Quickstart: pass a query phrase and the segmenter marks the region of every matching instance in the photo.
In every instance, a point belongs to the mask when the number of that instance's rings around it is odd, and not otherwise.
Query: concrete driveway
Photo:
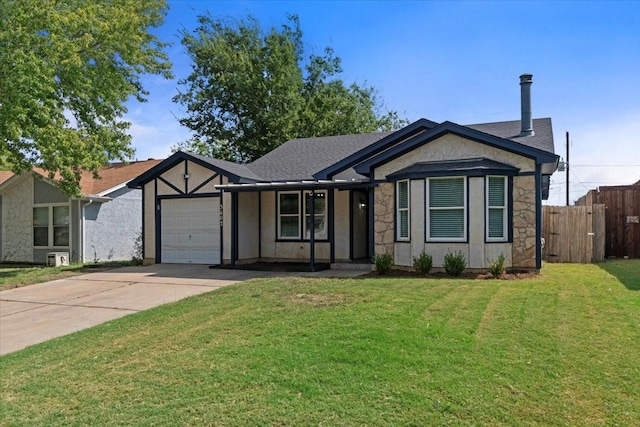
[[[301,273],[282,273],[219,269],[210,269],[205,265],[189,265],[159,264],[145,267],[127,267],[77,276],[0,292],[0,355],[19,350],[28,346],[94,326],[116,318],[257,277],[292,276]],[[305,273],[301,275],[325,276],[353,276],[364,273],[360,271],[338,271],[329,270],[317,273]]]

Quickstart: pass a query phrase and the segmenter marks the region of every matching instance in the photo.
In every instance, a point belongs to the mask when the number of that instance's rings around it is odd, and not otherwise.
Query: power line
[[[624,165],[618,164],[605,165],[603,164],[572,164],[569,166],[574,167],[640,167],[640,164],[635,165],[631,164]]]

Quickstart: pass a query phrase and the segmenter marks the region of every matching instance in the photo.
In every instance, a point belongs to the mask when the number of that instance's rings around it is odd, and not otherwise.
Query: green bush
[[[427,275],[430,271],[432,267],[433,261],[432,256],[428,254],[423,250],[418,257],[413,257],[413,267],[416,272],[422,275]]]
[[[460,250],[453,253],[450,252],[445,255],[444,259],[443,266],[448,274],[455,277],[460,275],[465,269],[467,265],[466,263],[466,259]]]
[[[394,264],[392,255],[387,253],[382,254],[378,254],[373,257],[373,260],[377,274],[382,275],[388,273],[391,268]]]
[[[506,259],[505,254],[501,253],[496,260],[490,261],[489,259],[489,272],[492,276],[496,278],[502,276],[500,275],[504,274],[505,270],[504,264]]]

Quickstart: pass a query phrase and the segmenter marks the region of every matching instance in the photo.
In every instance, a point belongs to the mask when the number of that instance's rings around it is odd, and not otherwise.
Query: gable
[[[393,173],[409,167],[419,162],[458,161],[464,159],[485,158],[509,165],[520,170],[520,172],[535,172],[535,160],[514,153],[453,134],[448,133],[428,143],[418,146],[412,150],[374,168],[373,176],[374,180],[384,180]]]

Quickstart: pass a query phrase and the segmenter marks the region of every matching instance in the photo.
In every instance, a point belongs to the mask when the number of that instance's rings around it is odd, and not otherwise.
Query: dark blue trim
[[[462,175],[458,176],[465,179],[464,186],[465,184],[466,201],[465,210],[466,222],[465,226],[466,230],[464,240],[428,240],[429,237],[430,223],[427,219],[429,212],[429,206],[427,198],[427,188],[428,186],[427,181],[430,177],[424,179],[424,207],[425,211],[424,216],[425,229],[424,238],[425,243],[432,244],[446,243],[450,244],[457,243],[464,243],[469,244],[469,237],[470,233],[469,226],[470,214],[469,203],[470,199],[469,182],[469,177]]]
[[[491,135],[466,127],[450,122],[443,122],[443,123],[431,129],[382,152],[362,162],[355,167],[355,171],[360,174],[367,176],[371,175],[374,168],[397,158],[407,153],[420,146],[430,142],[446,134],[452,134],[510,152],[534,159],[537,164],[542,163],[553,163],[557,161],[559,156],[548,152],[523,145],[516,142]]]
[[[315,192],[312,190],[309,196],[311,198],[310,203],[310,222],[311,222],[309,243],[310,253],[309,270],[314,273],[315,269]],[[306,199],[307,195],[304,193],[303,200],[303,210],[302,214],[303,216],[303,220],[306,224],[306,214],[304,211],[306,204]],[[327,206],[325,206],[325,211],[327,211]]]
[[[168,158],[127,183],[128,188],[137,188],[158,177],[165,171],[174,167],[183,161],[190,161],[219,174],[227,176],[231,182],[238,183],[252,183],[257,182],[256,180],[240,176],[222,168],[214,165],[182,151],[178,151]]]
[[[262,197],[262,193],[257,193],[258,199],[258,259],[262,259],[261,253],[262,231],[262,203],[261,201]]]
[[[400,142],[415,135],[421,131],[428,130],[438,125],[438,123],[422,118],[411,124],[410,124],[378,141],[326,168],[313,175],[314,179],[330,179],[335,175],[361,162],[374,155],[375,155]]]
[[[536,168],[535,182],[536,200],[536,240],[535,244],[536,250],[536,269],[540,269],[542,266],[541,241],[542,233],[542,203],[541,170],[541,165],[537,163]]]
[[[411,243],[411,208],[412,210],[411,201],[411,179],[404,179],[393,182],[394,188],[393,206],[394,216],[394,243]],[[409,235],[407,239],[401,239],[398,237],[401,227],[398,221],[398,190],[397,186],[400,181],[404,181],[407,181],[408,200],[409,222],[408,227]]]
[[[170,195],[164,195],[158,196],[158,199],[189,199],[194,198],[215,197],[219,197],[221,194],[221,192],[214,192],[212,193],[204,193],[192,194]]]
[[[516,176],[535,176],[536,172],[534,171],[531,171],[527,172],[521,172]]]
[[[334,191],[336,191],[332,189],[327,191],[327,209],[326,207],[328,218],[328,236],[330,244],[330,263],[335,263],[335,198]]]
[[[238,258],[238,201],[238,193],[232,193],[231,196],[231,265],[234,266]]]
[[[484,194],[483,198],[484,202],[483,208],[484,210],[484,244],[490,244],[513,243],[513,176],[507,176],[493,175],[493,177],[502,177],[506,178],[506,209],[507,219],[506,217],[507,233],[506,240],[488,240],[488,223],[489,219],[488,214],[488,204],[489,202],[487,194],[488,182],[488,175],[484,180]]]
[[[190,192],[187,194],[195,194],[198,190],[202,188],[209,183],[219,176],[219,174],[215,173],[215,174],[208,178],[200,184],[197,186]]]
[[[184,181],[185,188],[184,192],[185,194],[189,194],[188,187],[188,179],[185,178]],[[185,161],[184,164],[184,173],[183,177],[184,179],[184,175],[188,175],[188,161]]]
[[[141,239],[141,252],[143,261],[146,257],[145,238],[146,229],[145,225],[146,223],[145,216],[146,212],[145,211],[146,197],[145,186],[142,186],[142,216]],[[84,228],[84,222],[83,225]],[[84,253],[84,247],[83,250]]]
[[[220,232],[219,234],[220,238],[220,265],[224,265],[224,208],[223,210],[224,204],[224,197],[222,191],[219,194],[220,199],[219,206],[219,210],[220,226],[219,224]],[[220,176],[220,180],[222,183],[222,176]]]
[[[186,193],[163,178],[159,176],[157,179],[158,179],[171,188],[177,192],[181,195],[187,194]]]
[[[155,239],[156,257],[155,263],[161,263],[161,212],[160,201],[158,197],[158,191],[157,178],[154,181],[154,200],[155,222]]]
[[[419,162],[391,174],[386,177],[387,181],[397,181],[407,179],[421,179],[429,177],[464,176],[479,177],[490,175],[499,175],[508,176],[517,175],[519,169],[510,165],[502,163],[485,158],[473,158],[469,159],[446,161]]]
[[[375,254],[375,204],[375,196],[374,187],[370,187],[368,190],[368,233],[369,237],[368,246],[368,258],[372,259]]]

